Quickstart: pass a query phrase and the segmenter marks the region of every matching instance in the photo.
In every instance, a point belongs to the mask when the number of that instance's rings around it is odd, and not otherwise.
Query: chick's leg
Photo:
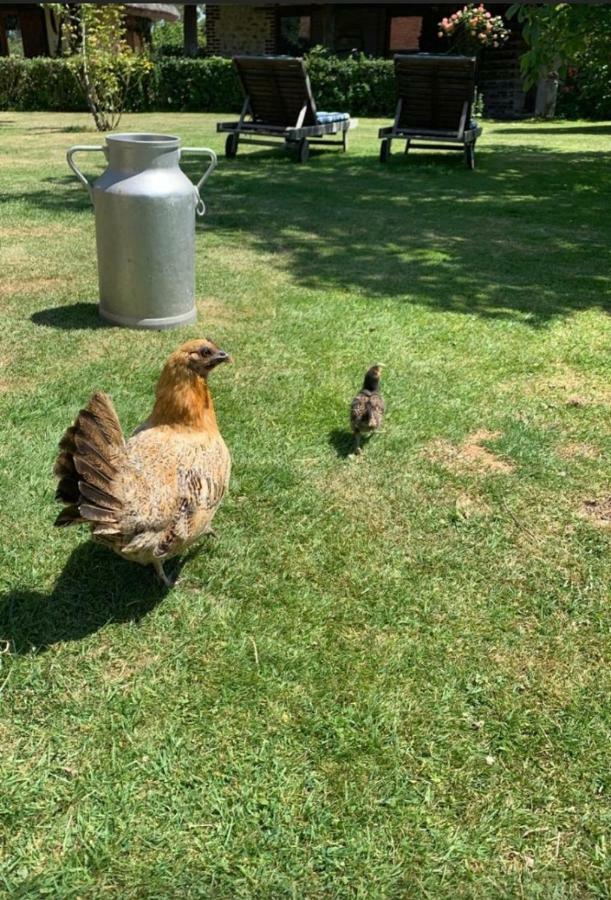
[[[162,562],[159,560],[154,560],[152,564],[156,575],[159,580],[165,587],[170,588],[174,586],[176,579],[172,579],[166,575],[163,566]]]
[[[361,444],[361,436],[360,432],[354,432],[354,452],[356,456],[362,453]]]

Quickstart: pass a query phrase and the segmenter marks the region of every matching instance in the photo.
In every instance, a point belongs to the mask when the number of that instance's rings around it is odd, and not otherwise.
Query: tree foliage
[[[556,76],[564,80],[570,66],[578,66],[584,55],[603,66],[608,66],[611,61],[611,6],[607,5],[561,3],[535,6],[516,3],[508,10],[508,16],[515,16],[522,25],[524,38],[529,48],[521,57],[521,66],[526,88],[533,86],[540,77]]]
[[[123,7],[115,4],[102,5],[94,4],[70,5],[50,4],[60,21],[63,49],[68,55],[67,61],[74,76],[80,85],[98,130],[106,132],[117,127],[123,113],[131,86],[152,67],[147,54],[134,52],[125,38],[125,16]]]

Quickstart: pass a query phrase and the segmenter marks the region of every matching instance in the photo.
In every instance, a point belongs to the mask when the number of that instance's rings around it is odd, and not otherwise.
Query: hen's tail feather
[[[100,392],[93,395],[86,408],[80,411],[74,423],[65,433],[60,442],[60,451],[53,471],[59,480],[56,498],[67,505],[54,522],[58,527],[79,522],[103,523],[105,528],[116,527],[122,510],[122,503],[114,482],[117,471],[116,460],[126,446],[121,427],[109,397]]]
[[[91,464],[81,457],[76,460],[77,481],[83,481],[92,486],[98,488],[107,493],[112,483],[112,476],[109,476],[98,468]]]
[[[54,527],[64,527],[86,521],[81,518],[77,504],[73,504],[65,507],[58,515],[54,522]]]
[[[115,497],[106,491],[98,488],[82,480],[79,480],[78,487],[81,494],[84,498],[97,506],[107,510],[113,510],[120,511],[122,508],[122,503]]]
[[[120,511],[108,510],[94,505],[81,502],[79,505],[79,511],[84,520],[96,523],[100,522],[117,524]]]

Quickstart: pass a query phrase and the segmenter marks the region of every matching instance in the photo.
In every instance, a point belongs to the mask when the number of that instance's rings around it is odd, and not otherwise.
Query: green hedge
[[[241,91],[230,60],[218,57],[191,59],[166,57],[155,60],[153,68],[141,82],[133,87],[126,107],[131,111],[239,111],[242,103]],[[315,51],[308,57],[308,66],[318,106],[324,110],[346,110],[355,116],[390,116],[394,110],[395,94],[392,61],[362,57],[342,60]],[[64,60],[41,58],[31,59],[0,58],[0,110],[84,111],[87,107],[79,87]]]

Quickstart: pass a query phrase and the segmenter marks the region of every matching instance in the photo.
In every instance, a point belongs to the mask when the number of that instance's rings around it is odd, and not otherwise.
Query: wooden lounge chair
[[[474,153],[476,140],[483,131],[471,117],[475,88],[475,59],[466,56],[423,55],[396,55],[394,59],[397,94],[397,102],[394,125],[379,129],[381,162],[388,162],[392,140],[399,139],[406,141],[405,153],[412,147],[463,150],[468,168],[475,169]]]
[[[232,59],[244,93],[244,104],[238,121],[217,123],[217,132],[227,133],[225,152],[228,158],[235,157],[240,142],[275,146],[280,139],[287,148],[296,151],[298,161],[304,163],[308,158],[310,144],[341,144],[345,152],[347,145],[347,133],[352,123],[347,113],[327,113],[317,112],[308,75],[302,58],[239,56]],[[328,140],[329,135],[341,135],[340,140]]]

